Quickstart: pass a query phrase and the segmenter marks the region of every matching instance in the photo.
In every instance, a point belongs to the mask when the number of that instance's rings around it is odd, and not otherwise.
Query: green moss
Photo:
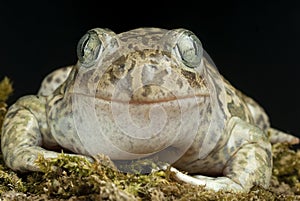
[[[0,134],[1,132],[1,127],[5,113],[6,113],[6,108],[7,106],[5,102],[12,93],[13,91],[12,84],[8,78],[6,76],[0,83]]]
[[[195,186],[176,181],[172,173],[168,170],[154,172],[147,175],[124,173],[118,171],[107,157],[100,155],[95,158],[96,162],[92,163],[81,157],[71,156],[61,153],[58,158],[50,159],[45,159],[41,156],[38,158],[37,163],[43,172],[17,173],[7,168],[3,162],[2,156],[0,153],[0,190],[1,200],[154,200],[178,200],[182,201],[189,200],[292,200],[300,200],[300,151],[293,151],[288,145],[282,144],[275,144],[273,147],[273,156],[274,162],[273,175],[270,188],[267,190],[259,187],[255,187],[248,193],[232,193],[220,191],[219,192],[209,191],[200,186]],[[0,127],[7,108],[5,102],[12,92],[11,84],[6,77],[0,84]]]
[[[5,102],[12,93],[13,91],[12,82],[8,79],[10,78],[5,77],[4,78],[0,83],[0,102]]]
[[[18,177],[16,173],[10,170],[9,170],[2,165],[0,165],[0,195],[4,192],[11,191],[9,190],[14,190],[20,192],[26,192],[26,188],[23,184],[22,180]]]
[[[273,160],[274,165],[273,172],[273,185],[271,188],[275,191],[279,193],[287,192],[290,194],[300,195],[300,150],[295,151],[291,149],[289,145],[285,144],[276,144],[274,145],[273,146]]]
[[[44,159],[41,155],[38,160],[37,163],[44,173],[45,174],[36,173],[35,177],[40,181],[38,186],[35,185],[35,180],[31,178],[28,184],[27,182],[29,191],[33,190],[33,193],[45,193],[51,196],[68,198],[74,195],[79,196],[86,196],[92,194],[97,194],[105,198],[109,197],[120,201],[121,197],[131,199],[146,198],[150,198],[154,191],[154,189],[170,183],[168,179],[167,173],[163,171],[159,171],[148,174],[148,175],[124,173],[118,171],[108,157],[99,154],[96,161],[92,163],[81,157],[66,155],[62,153],[58,158],[52,159]],[[33,189],[29,186],[35,186]]]

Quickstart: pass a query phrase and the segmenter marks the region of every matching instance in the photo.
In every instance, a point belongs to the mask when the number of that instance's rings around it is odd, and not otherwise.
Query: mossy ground
[[[173,176],[168,170],[155,172],[148,175],[136,174],[125,174],[118,171],[107,157],[99,155],[95,163],[91,163],[83,158],[66,156],[62,153],[58,158],[45,160],[41,155],[37,162],[44,172],[24,173],[18,173],[7,168],[3,162],[1,152],[0,155],[0,194],[1,200],[300,200],[300,150],[296,151],[291,149],[288,145],[282,144],[273,144],[274,162],[273,175],[270,188],[267,190],[259,187],[255,187],[248,193],[215,192],[206,190],[200,186],[194,186],[176,181]],[[10,81],[6,77],[0,84],[0,126],[7,108],[5,102],[12,91]]]

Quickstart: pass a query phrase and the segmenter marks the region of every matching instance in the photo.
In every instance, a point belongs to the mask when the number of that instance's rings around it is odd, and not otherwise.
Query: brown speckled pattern
[[[26,96],[21,98],[9,108],[3,126],[1,140],[1,146],[5,163],[12,169],[20,171],[39,171],[38,167],[34,163],[39,153],[47,157],[56,157],[60,149],[65,149],[81,155],[89,155],[78,137],[71,114],[78,112],[72,109],[72,98],[75,80],[81,90],[78,94],[88,99],[94,95],[97,99],[96,108],[99,119],[108,118],[106,129],[114,138],[118,139],[118,133],[115,129],[114,121],[110,115],[102,115],[111,113],[110,105],[111,101],[122,102],[122,97],[111,98],[117,83],[121,80],[126,84],[128,92],[132,93],[130,104],[134,107],[132,111],[148,111],[150,106],[158,104],[168,109],[171,115],[176,115],[172,110],[174,99],[188,97],[195,93],[199,97],[200,103],[194,107],[201,107],[199,116],[206,115],[208,120],[202,122],[192,145],[187,151],[173,166],[177,168],[198,175],[202,174],[208,176],[188,177],[182,176],[183,180],[196,184],[203,182],[206,187],[216,190],[222,189],[247,191],[254,185],[261,185],[268,188],[271,175],[272,163],[271,147],[267,134],[275,133],[272,141],[280,141],[282,134],[271,128],[267,116],[261,107],[254,101],[237,90],[224,78],[213,80],[216,87],[217,101],[220,106],[221,121],[226,127],[218,134],[213,130],[207,138],[215,146],[209,148],[208,154],[204,158],[199,157],[200,152],[210,124],[209,120],[212,114],[212,109],[207,97],[209,97],[207,84],[199,70],[188,68],[175,56],[169,54],[166,50],[172,49],[180,31],[171,31],[155,28],[141,28],[115,35],[106,30],[96,29],[100,39],[108,35],[110,40],[104,42],[105,49],[103,54],[108,56],[102,59],[103,64],[110,64],[102,71],[98,71],[99,63],[87,68],[81,67],[81,63],[65,68],[59,69],[45,78],[43,82],[38,96]],[[204,58],[203,64],[213,77],[217,76],[217,70]],[[132,51],[127,51],[114,52],[116,43]],[[155,146],[155,142],[142,148],[146,149]],[[133,88],[143,86],[133,94]],[[295,138],[291,137],[289,141],[295,142]],[[159,85],[160,86],[151,85],[151,81]],[[165,135],[173,133],[167,130]],[[92,58],[86,54],[84,58]],[[131,145],[137,142],[129,141]],[[170,92],[177,92],[176,96]],[[170,121],[170,128],[174,127]],[[225,91],[221,90],[224,85]],[[142,36],[143,40],[138,40]]]

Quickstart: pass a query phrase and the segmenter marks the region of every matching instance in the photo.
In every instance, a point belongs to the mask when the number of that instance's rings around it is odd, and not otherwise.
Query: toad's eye
[[[99,55],[102,50],[102,44],[98,36],[97,32],[96,32],[93,30],[91,30],[82,37],[78,43],[77,50],[77,55],[80,63],[84,65],[85,67],[89,67],[93,65],[97,59]]]
[[[176,51],[179,55],[182,61],[186,66],[191,68],[195,68],[200,65],[203,53],[203,49],[202,45],[200,41],[196,35],[190,31],[182,29],[180,31],[181,33],[178,38],[177,41],[176,47]]]

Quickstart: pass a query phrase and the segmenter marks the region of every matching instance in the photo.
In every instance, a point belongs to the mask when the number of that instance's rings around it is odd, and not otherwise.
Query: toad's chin
[[[78,119],[82,119],[86,116],[89,122],[77,122],[85,131],[80,138],[83,139],[84,147],[88,147],[91,155],[99,153],[105,153],[114,160],[135,159],[154,154],[169,147],[181,148],[183,147],[188,148],[192,142],[199,126],[201,111],[206,110],[209,105],[209,97],[201,94],[201,96],[191,97],[184,97],[171,100],[140,102],[133,101],[129,102],[117,100],[99,98],[84,96],[77,97],[77,103],[79,107],[77,110]],[[103,150],[104,145],[110,145]],[[88,139],[95,139],[91,141]]]

